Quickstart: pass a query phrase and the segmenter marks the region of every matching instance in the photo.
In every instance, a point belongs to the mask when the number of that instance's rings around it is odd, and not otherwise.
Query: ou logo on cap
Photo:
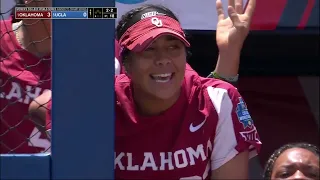
[[[158,17],[153,17],[151,20],[152,24],[153,24],[158,27],[162,27],[163,26],[162,22],[163,21],[157,18]]]

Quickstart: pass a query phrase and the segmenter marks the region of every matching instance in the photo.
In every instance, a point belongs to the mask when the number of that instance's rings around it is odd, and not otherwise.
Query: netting
[[[14,18],[14,7],[21,7],[25,6],[34,7],[44,7],[47,0],[41,1],[32,1],[27,4],[22,0],[17,0],[14,3],[11,1],[1,1],[0,24],[1,31],[0,40],[1,43],[0,54],[1,59],[0,64],[0,118],[0,154],[13,153],[30,153],[49,152],[51,145],[44,132],[38,130],[45,128],[45,118],[41,110],[46,107],[46,102],[39,102],[35,99],[44,92],[51,88],[51,25],[49,20],[18,20]],[[29,107],[32,102],[38,105],[32,116],[29,113]]]

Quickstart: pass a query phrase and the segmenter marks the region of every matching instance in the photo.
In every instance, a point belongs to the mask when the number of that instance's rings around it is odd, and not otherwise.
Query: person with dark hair
[[[225,18],[225,15],[223,11],[222,3],[218,0],[217,3],[218,21],[216,35],[216,40],[219,50],[219,54],[217,63],[214,71],[210,73],[208,77],[216,78],[232,83],[236,83],[238,79],[238,74],[239,64],[241,49],[243,43],[249,32],[250,20],[253,15],[254,9],[248,14],[243,14],[243,0],[229,0],[229,6],[235,8],[235,11],[232,12],[228,10],[230,18]],[[122,17],[118,24],[117,28],[121,28],[132,16],[135,12],[140,10],[138,8],[134,10],[129,12]],[[177,17],[173,14],[174,18],[179,21]],[[142,6],[141,9],[145,8],[149,5],[145,6]],[[187,63],[187,68],[191,68]],[[116,37],[118,41],[120,37]],[[118,48],[116,44],[116,50]],[[190,52],[187,53],[190,55]],[[162,7],[166,9],[166,7]],[[120,55],[116,53],[116,55]]]
[[[216,41],[217,41],[220,53],[215,69],[208,77],[220,79],[232,83],[236,83],[238,79],[238,72],[241,48],[243,42],[247,36],[249,31],[250,21],[254,8],[251,8],[250,13],[243,13],[243,0],[236,0],[234,1],[229,1],[229,5],[235,9],[235,11],[231,13],[231,18],[225,18],[221,2],[217,0],[217,8],[219,19],[217,29]],[[42,132],[47,131],[47,133],[51,131],[51,119],[50,115],[51,109],[46,106],[51,107],[51,92],[46,92],[34,100],[30,105],[29,111],[33,120]],[[120,52],[121,47],[118,42],[119,37],[116,37],[115,44],[115,75],[125,73],[122,63]],[[119,23],[118,28],[124,25],[131,17],[136,12],[138,12],[152,5],[146,5],[129,12],[123,17]],[[186,66],[186,70],[194,71],[187,63]],[[171,15],[178,21],[177,17],[172,13]],[[171,12],[167,7],[161,7],[170,12]]]
[[[203,78],[187,67],[186,61],[190,45],[182,29],[179,21],[171,10],[162,6],[156,5],[144,5],[130,11],[122,16],[116,29],[117,35],[121,49],[120,53],[126,73],[115,77],[115,179],[179,179],[183,180],[218,179],[248,179],[248,164],[249,158],[256,155],[262,145],[258,133],[248,110],[245,102],[235,87],[224,81],[212,78]],[[229,50],[235,48],[240,52],[245,36],[243,24],[249,25],[256,1],[250,0],[244,13],[242,7],[233,0],[229,0],[228,12],[230,24],[226,23],[221,1],[217,0],[217,10],[219,18],[217,36],[219,49]]]
[[[47,89],[51,89],[51,20],[27,19],[20,20],[16,22],[12,19],[0,21],[0,56],[1,60],[0,67],[0,86],[1,84],[0,103],[1,118],[0,127],[0,153],[38,153],[50,150],[50,144],[45,135],[40,132],[30,120],[28,116],[28,108],[32,100],[41,94]],[[44,0],[40,1],[30,0],[18,0],[19,5],[24,5],[27,7],[51,7],[51,0]]]
[[[210,179],[248,179],[248,159],[256,155],[260,148],[261,142],[246,105],[236,88],[230,84],[213,78],[202,78],[187,65],[186,60],[190,44],[187,40],[177,17],[167,8],[157,5],[144,5],[130,11],[122,17],[116,29],[117,39],[121,48],[119,54],[124,66],[124,74],[115,77],[115,108],[116,122],[115,155],[115,179],[179,179],[183,180]],[[219,18],[216,37],[220,52],[220,59],[223,65],[228,60],[233,60],[228,70],[227,64],[223,68],[219,63],[216,69],[227,69],[225,74],[237,72],[239,57],[243,42],[246,38],[256,1],[250,0],[244,13],[242,0],[229,0],[228,11],[230,18],[225,18],[221,1],[217,0],[217,10]],[[40,116],[51,123],[50,110],[39,108],[46,111]],[[47,107],[51,107],[50,94],[49,90],[43,102],[49,101]],[[50,132],[51,124],[46,129]]]
[[[263,176],[265,180],[280,179],[310,179],[316,180],[320,178],[319,173],[319,148],[311,144],[305,143],[291,143],[283,146],[276,150],[270,157],[266,164]]]

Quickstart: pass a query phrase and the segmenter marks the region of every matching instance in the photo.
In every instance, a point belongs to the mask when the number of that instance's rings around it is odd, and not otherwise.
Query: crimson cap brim
[[[185,37],[185,36],[180,33],[170,29],[166,28],[156,28],[158,29],[154,29],[141,36],[135,40],[129,45],[128,44],[127,49],[131,50],[135,52],[140,52],[144,50],[150,46],[156,39],[164,35],[170,35],[180,40],[184,43],[186,47],[190,47],[190,44]]]

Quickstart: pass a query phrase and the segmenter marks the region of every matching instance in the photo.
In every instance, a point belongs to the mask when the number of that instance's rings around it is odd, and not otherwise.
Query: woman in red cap
[[[175,15],[167,8],[155,5],[144,5],[130,11],[122,16],[116,29],[117,37],[122,50],[120,56],[126,73],[115,77],[116,104],[115,109],[116,122],[115,137],[115,179],[179,179],[183,180],[210,179],[248,179],[248,159],[260,150],[261,142],[255,126],[243,99],[235,87],[226,82],[212,78],[203,78],[186,66],[187,56],[190,44],[186,38],[179,21]],[[225,54],[221,50],[226,47],[232,49],[233,45],[240,51],[245,35],[244,30],[249,24],[256,1],[250,0],[244,13],[237,2],[229,0],[228,12],[231,19],[225,19],[221,1],[217,0],[217,10],[219,18],[218,27],[224,27],[230,31],[223,31],[217,28],[217,36],[222,32],[229,32],[223,36],[217,37],[220,53]]]
[[[119,54],[122,61],[125,73],[115,77],[116,106],[115,173],[116,179],[210,179],[248,179],[248,159],[254,155],[260,149],[261,143],[256,129],[244,101],[235,87],[225,82],[211,78],[202,78],[187,65],[186,60],[190,44],[186,38],[179,21],[173,13],[165,7],[153,5],[144,5],[129,12],[122,17],[116,30],[121,50]],[[221,1],[217,0],[217,6],[218,18],[217,39],[220,55],[214,77],[228,76],[238,71],[238,61],[243,42],[246,38],[256,1],[250,0],[244,13],[242,0],[229,0],[228,14],[230,18],[225,18]],[[234,62],[228,65],[223,64],[229,60]]]

